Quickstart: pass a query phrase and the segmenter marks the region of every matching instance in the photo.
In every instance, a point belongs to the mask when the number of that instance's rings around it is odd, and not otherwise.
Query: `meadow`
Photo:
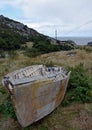
[[[87,82],[84,84],[88,84],[87,83],[92,87],[92,51],[90,51],[87,49],[74,49],[76,50],[66,51],[53,52],[51,53],[45,54],[35,57],[29,57],[25,55],[22,51],[16,51],[16,53],[14,55],[10,54],[9,56],[4,58],[0,58],[0,130],[92,130],[92,101],[91,103],[92,100],[84,101],[84,102],[79,101],[71,102],[69,95],[69,87],[68,89],[65,97],[63,103],[53,112],[52,113],[41,120],[25,128],[22,128],[19,124],[17,120],[13,118],[10,117],[11,113],[3,112],[2,109],[6,109],[1,105],[6,103],[8,95],[9,95],[2,86],[1,81],[4,75],[15,70],[19,69],[23,67],[29,66],[35,64],[44,64],[50,66],[56,65],[63,66],[68,69],[71,68],[73,68],[72,69],[77,67],[81,64],[83,66],[83,70],[85,73],[83,72],[83,76],[84,78],[86,74]],[[92,99],[92,91],[90,91],[90,98]],[[76,83],[77,85],[77,80]]]

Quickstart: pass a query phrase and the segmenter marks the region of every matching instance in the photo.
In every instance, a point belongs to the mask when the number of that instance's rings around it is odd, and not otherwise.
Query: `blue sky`
[[[59,36],[92,36],[92,1],[86,0],[0,0],[0,14],[5,16],[23,23],[29,26],[30,27],[35,29],[41,33],[54,37],[55,33],[55,30],[57,30],[58,37]]]
[[[0,14],[1,14],[7,17],[14,19],[16,19],[16,20],[20,18],[21,19],[22,12],[19,8],[18,10],[15,8],[9,5],[7,6],[3,7],[5,8],[0,9]]]

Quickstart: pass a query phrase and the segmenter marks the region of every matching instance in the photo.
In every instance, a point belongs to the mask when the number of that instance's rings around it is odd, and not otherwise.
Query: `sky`
[[[29,27],[34,29],[43,34],[54,37],[55,35],[55,30],[57,30],[57,36],[61,37],[64,36],[68,37],[69,36],[92,36],[92,0],[0,0],[0,14],[23,23]]]

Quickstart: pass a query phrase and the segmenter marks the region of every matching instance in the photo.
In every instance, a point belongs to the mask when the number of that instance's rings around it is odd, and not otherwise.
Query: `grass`
[[[0,130],[4,130],[2,129],[9,130],[81,130],[79,129],[87,130],[85,129],[91,130],[92,126],[91,124],[92,120],[92,105],[91,103],[89,104],[75,104],[65,107],[62,106],[62,104],[53,112],[48,116],[30,126],[25,128],[21,128],[21,127],[16,120],[12,119],[8,116],[4,116],[0,111]],[[64,51],[50,53],[35,57],[36,58],[30,58],[26,56],[22,53],[17,52],[17,55],[13,56],[14,57],[0,58],[0,80],[2,80],[3,76],[7,74],[8,73],[21,68],[27,66],[35,64],[43,64],[50,65],[54,64],[55,65],[59,65],[67,67],[67,66],[74,67],[79,64],[82,63],[84,64],[84,67],[86,71],[86,73],[90,78],[89,77],[89,82],[92,86],[92,54],[91,50],[90,52],[83,49],[80,50],[76,49],[78,50]],[[0,84],[0,103],[5,103],[8,96],[8,94],[7,94],[2,86],[1,82]],[[76,52],[76,54],[72,56],[67,55],[68,52]],[[85,124],[86,117],[87,119],[86,123]]]

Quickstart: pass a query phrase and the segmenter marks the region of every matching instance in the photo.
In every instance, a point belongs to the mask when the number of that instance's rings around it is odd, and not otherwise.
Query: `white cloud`
[[[0,0],[0,8],[4,8],[4,6],[9,5],[13,7],[21,9],[23,11],[23,15],[21,17],[20,21],[25,22],[25,24],[38,30],[39,31],[46,33],[53,34],[53,32],[56,28],[58,30],[58,34],[59,32],[62,36],[62,33],[65,34],[70,31],[79,27],[83,24],[86,26],[81,27],[80,30],[90,30],[91,27],[92,29],[92,25],[90,22],[87,26],[85,23],[88,21],[92,20],[92,1],[89,2],[89,0],[29,0]]]

